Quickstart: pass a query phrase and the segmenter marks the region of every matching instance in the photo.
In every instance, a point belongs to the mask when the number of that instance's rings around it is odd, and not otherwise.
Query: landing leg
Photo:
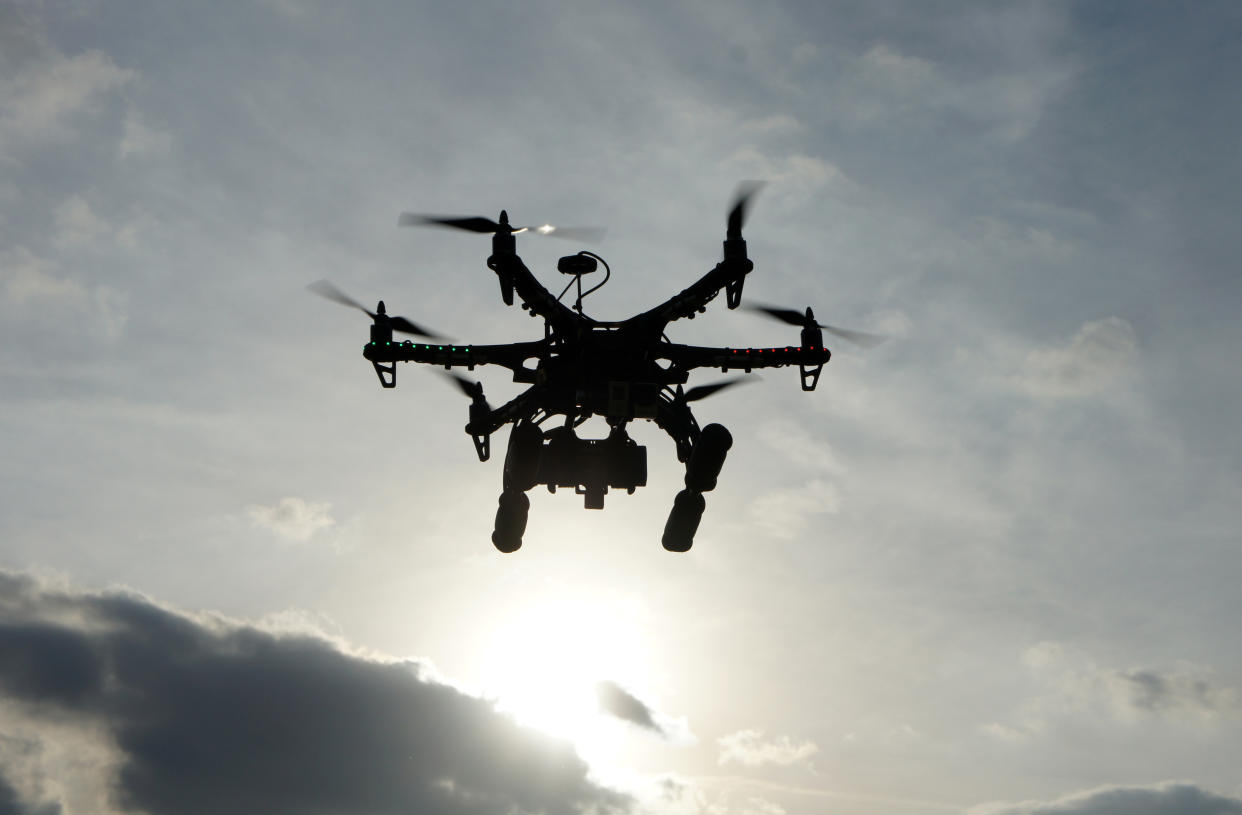
[[[720,424],[712,423],[703,428],[696,442],[687,464],[685,483],[688,489],[700,492],[706,492],[714,489],[728,451],[732,444],[732,437],[728,430]]]
[[[705,500],[702,493],[714,489],[728,451],[732,444],[732,436],[722,425],[713,423],[705,427],[699,433],[686,463],[685,489],[676,496],[673,508],[667,521],[662,541],[664,548],[669,551],[684,552],[690,550],[705,507]]]
[[[517,490],[505,490],[500,497],[492,539],[495,546],[501,553],[512,553],[520,548],[527,523],[529,499],[525,493]]]
[[[667,521],[662,539],[663,546],[667,551],[684,552],[690,550],[705,507],[705,500],[700,492],[687,489],[678,493],[675,499],[673,508]]]

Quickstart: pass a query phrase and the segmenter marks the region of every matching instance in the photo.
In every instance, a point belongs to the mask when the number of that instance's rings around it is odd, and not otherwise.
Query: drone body
[[[370,340],[363,350],[385,388],[395,387],[397,362],[416,362],[451,368],[495,365],[509,369],[515,382],[529,385],[520,395],[495,409],[484,398],[482,384],[455,373],[448,374],[471,400],[467,429],[481,462],[489,459],[491,434],[512,423],[504,464],[503,483],[492,539],[498,551],[513,552],[521,546],[530,502],[525,493],[536,486],[574,489],[588,508],[602,509],[608,489],[634,490],[647,483],[646,449],[630,438],[626,426],[637,419],[653,421],[674,439],[678,460],[686,465],[685,488],[677,495],[661,541],[668,551],[688,551],[706,505],[702,493],[713,490],[733,438],[719,423],[700,428],[689,405],[739,381],[734,379],[684,390],[690,372],[697,368],[717,368],[724,372],[794,365],[800,367],[802,390],[813,391],[831,352],[823,346],[822,329],[864,344],[875,337],[817,324],[809,307],[804,314],[784,309],[751,307],[802,328],[799,345],[781,348],[723,348],[674,344],[664,336],[668,323],[697,314],[723,289],[730,309],[739,306],[745,277],[753,268],[740,233],[752,187],[740,195],[729,215],[723,260],[693,285],[650,310],[620,322],[601,322],[582,313],[582,298],[604,284],[582,292],[582,277],[595,271],[602,258],[586,251],[562,258],[557,269],[573,277],[561,296],[577,283],[577,301],[572,308],[553,296],[534,276],[516,253],[514,235],[529,228],[511,226],[504,211],[497,223],[484,218],[436,218],[404,214],[398,223],[439,225],[492,234],[492,252],[486,265],[497,275],[505,304],[513,305],[515,294],[524,308],[545,322],[544,338],[535,341],[495,345],[461,345],[439,342],[437,336],[403,318],[387,315],[382,301],[372,313],[325,281],[310,287],[323,296],[363,310],[373,318]],[[611,430],[605,439],[583,439],[574,430],[591,416],[603,417]],[[428,343],[393,340],[394,331],[433,339]],[[572,236],[585,231],[557,230]],[[549,234],[551,226],[531,230]]]

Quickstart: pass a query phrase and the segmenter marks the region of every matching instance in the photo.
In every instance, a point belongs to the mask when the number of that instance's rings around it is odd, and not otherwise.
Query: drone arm
[[[560,302],[541,284],[516,253],[496,251],[487,261],[488,265],[500,278],[506,304],[512,304],[511,292],[515,291],[531,314],[542,318],[561,331],[569,331],[581,318],[567,306]]]
[[[683,400],[670,399],[665,396],[659,401],[654,422],[672,438],[675,444],[678,461],[684,463],[688,460],[700,432],[699,427],[687,403]]]
[[[539,396],[540,386],[532,386],[502,406],[491,411],[486,419],[472,425],[472,432],[491,434],[506,424],[532,415],[539,406]]]
[[[658,327],[660,331],[670,322],[694,315],[705,310],[707,304],[725,287],[729,292],[729,307],[734,308],[746,275],[753,269],[753,264],[746,256],[738,257],[728,257],[689,287],[649,311],[632,318],[629,322],[646,324]]]
[[[831,357],[831,352],[825,347],[806,346],[775,348],[727,348],[694,346],[667,343],[658,345],[653,358],[668,360],[674,367],[684,370],[702,367],[720,368],[723,372],[731,370],[741,370],[747,372],[759,368],[773,368],[795,365],[801,368],[803,390],[813,390],[818,381],[819,373],[823,366]]]
[[[470,418],[465,428],[466,433],[470,435],[480,461],[486,461],[490,456],[490,435],[509,422],[517,422],[532,415],[538,407],[537,395],[539,386],[531,387],[498,409],[492,410],[483,397],[481,384],[470,409]]]
[[[499,345],[463,345],[414,343],[410,341],[400,342],[369,342],[363,349],[363,356],[376,365],[392,366],[397,362],[416,362],[442,366],[446,368],[461,367],[472,369],[476,366],[492,364],[510,369],[516,382],[534,383],[534,371],[525,367],[524,361],[546,353],[546,340],[540,341]]]

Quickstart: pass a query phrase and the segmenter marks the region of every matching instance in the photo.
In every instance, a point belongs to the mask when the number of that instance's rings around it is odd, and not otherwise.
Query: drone
[[[715,488],[733,437],[717,422],[700,427],[689,405],[754,377],[741,376],[686,388],[690,372],[701,367],[749,374],[756,369],[798,366],[802,391],[813,391],[832,352],[823,344],[823,331],[867,347],[884,338],[818,323],[813,312],[753,304],[746,308],[801,329],[799,345],[773,348],[696,346],[670,342],[665,332],[669,323],[701,314],[723,289],[729,310],[741,306],[744,281],[753,268],[742,233],[749,205],[760,184],[742,184],[728,213],[722,260],[692,285],[649,310],[621,321],[598,321],[583,312],[583,299],[606,284],[612,271],[602,256],[585,250],[558,259],[557,270],[571,279],[556,297],[534,276],[516,252],[516,235],[527,233],[583,240],[599,239],[600,230],[514,226],[504,210],[497,221],[481,217],[449,217],[401,213],[400,226],[437,226],[491,235],[492,251],[485,264],[498,278],[502,300],[508,307],[520,300],[521,308],[543,321],[543,339],[494,345],[460,345],[427,328],[387,312],[382,299],[373,312],[324,279],[308,286],[313,292],[371,316],[370,338],[362,350],[385,389],[396,387],[397,362],[415,362],[442,367],[444,375],[470,400],[466,429],[480,462],[490,459],[490,438],[502,427],[511,423],[492,540],[498,551],[511,554],[521,547],[530,504],[527,492],[542,484],[551,492],[572,488],[588,509],[602,509],[609,489],[633,492],[647,483],[647,452],[626,431],[631,421],[652,421],[673,439],[678,461],[685,466],[684,488],[677,494],[663,532],[662,547],[671,552],[689,551],[706,505],[703,494]],[[484,395],[482,383],[451,370],[489,365],[508,368],[514,381],[529,387],[505,404],[493,408]],[[590,417],[602,417],[610,428],[605,438],[581,438],[576,431]],[[603,265],[604,279],[584,292],[582,280]],[[562,301],[571,288],[577,288],[573,306]],[[395,332],[419,338],[421,342],[394,339]]]

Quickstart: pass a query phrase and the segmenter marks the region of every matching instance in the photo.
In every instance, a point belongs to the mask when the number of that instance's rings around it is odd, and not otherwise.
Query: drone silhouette
[[[800,345],[774,348],[705,347],[672,343],[664,333],[668,323],[702,313],[723,288],[728,309],[740,306],[744,280],[754,267],[741,234],[749,205],[760,184],[753,182],[742,185],[729,211],[722,260],[695,283],[652,309],[621,321],[597,321],[583,312],[582,300],[607,282],[612,272],[602,257],[586,250],[559,259],[557,270],[573,278],[555,298],[517,256],[515,235],[529,233],[589,241],[600,237],[600,229],[513,226],[503,210],[498,220],[402,214],[397,224],[439,226],[492,235],[492,251],[486,265],[497,275],[504,304],[512,306],[516,295],[524,309],[545,322],[541,340],[493,345],[460,345],[403,317],[388,314],[383,300],[371,311],[324,279],[308,286],[315,293],[368,314],[373,322],[363,356],[372,363],[383,388],[395,388],[398,361],[437,365],[471,402],[466,430],[481,462],[490,459],[490,435],[511,423],[492,541],[498,550],[510,554],[521,547],[529,510],[527,491],[538,485],[575,489],[588,509],[602,509],[609,488],[632,492],[647,482],[647,451],[629,436],[626,425],[637,419],[652,421],[674,439],[678,461],[685,465],[685,487],[676,496],[662,536],[663,548],[681,553],[690,550],[706,504],[703,494],[714,489],[733,438],[722,424],[698,425],[689,405],[749,379],[745,375],[685,389],[691,370],[717,367],[723,372],[799,366],[802,391],[814,390],[831,352],[823,345],[823,331],[869,348],[884,338],[818,323],[810,306],[803,311],[749,303],[748,309],[801,329]],[[496,409],[484,397],[482,383],[450,370],[494,364],[512,371],[513,381],[530,387]],[[605,439],[580,438],[575,430],[593,415],[604,418],[610,430]],[[603,264],[605,279],[584,292],[582,279]],[[416,336],[429,342],[394,341],[394,332]],[[561,301],[576,284],[576,297],[572,308]]]

